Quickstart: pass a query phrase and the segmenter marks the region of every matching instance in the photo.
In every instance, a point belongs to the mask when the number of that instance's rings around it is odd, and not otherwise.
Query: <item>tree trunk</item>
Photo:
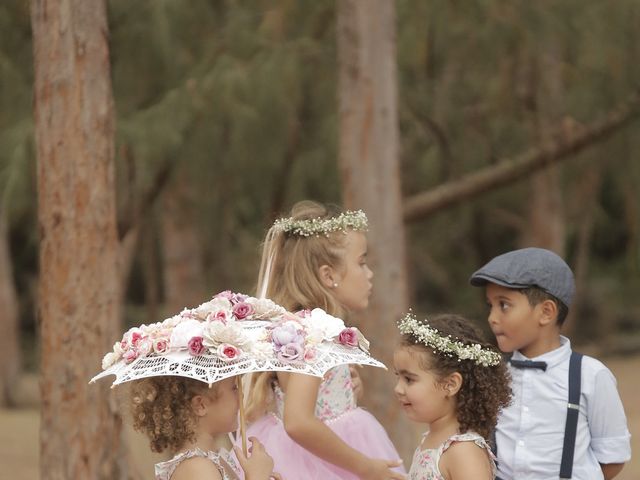
[[[35,79],[34,106],[37,153],[38,213],[40,236],[40,271],[39,314],[41,325],[41,393],[40,470],[42,479],[124,479],[123,455],[121,451],[121,422],[110,401],[108,381],[89,386],[88,380],[100,370],[100,359],[113,343],[120,314],[113,151],[114,119],[109,60],[106,6],[104,0],[34,0],[32,4]]]
[[[571,338],[576,329],[576,323],[582,316],[585,299],[588,294],[587,286],[590,255],[590,246],[592,238],[592,233],[598,206],[597,199],[602,180],[601,175],[603,168],[601,163],[586,171],[579,186],[575,191],[581,210],[577,239],[576,252],[573,269],[575,278],[576,290],[568,316],[563,326],[563,333]],[[604,343],[611,338],[606,328],[598,338]],[[605,316],[599,319],[599,325],[604,324],[609,316]]]
[[[206,285],[203,267],[203,255],[202,246],[193,211],[195,202],[192,192],[186,180],[179,172],[163,198],[164,208],[161,218],[162,228],[163,275],[164,280],[165,306],[168,314],[179,313],[183,308],[196,306],[205,301],[210,297],[205,290]]]
[[[364,317],[363,329],[372,342],[373,354],[391,366],[393,350],[398,334],[395,323],[408,309],[407,269],[405,262],[405,233],[403,224],[399,158],[395,16],[395,3],[391,0],[339,0],[337,4],[337,38],[339,62],[339,160],[342,177],[345,207],[364,209],[369,217],[369,258],[375,274],[374,291],[368,312]],[[366,401],[386,427],[402,453],[409,453],[415,440],[406,434],[406,420],[401,418],[394,402],[389,402],[389,394],[393,387],[392,377],[377,373],[365,376]]]
[[[530,181],[531,192],[528,215],[529,219],[527,230],[523,233],[523,246],[535,246],[551,250],[564,257],[565,243],[565,224],[561,180],[561,166],[557,164],[533,174]],[[542,53],[539,61],[535,62],[536,81],[531,81],[530,85],[533,91],[531,95],[537,101],[525,103],[532,108],[527,108],[526,115],[530,124],[531,144],[542,145],[546,139],[552,139],[563,114],[564,88],[562,82],[562,66],[559,50],[559,40],[552,36],[552,40],[546,42],[549,50]]]
[[[0,328],[2,332],[0,336],[0,406],[13,406],[14,403],[12,393],[18,383],[21,363],[19,340],[18,306],[17,295],[14,283],[11,257],[9,249],[8,227],[5,209],[0,204]]]

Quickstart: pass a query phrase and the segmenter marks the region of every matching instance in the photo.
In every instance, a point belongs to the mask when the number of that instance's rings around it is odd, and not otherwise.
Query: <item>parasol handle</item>
[[[248,455],[247,448],[246,429],[246,425],[244,405],[244,399],[242,382],[242,378],[239,374],[236,378],[237,380],[238,391],[239,401],[239,411],[240,433],[242,441],[242,450],[245,457],[249,456]]]

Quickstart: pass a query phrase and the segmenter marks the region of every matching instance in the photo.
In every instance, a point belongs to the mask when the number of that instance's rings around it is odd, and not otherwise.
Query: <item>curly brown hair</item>
[[[440,380],[457,371],[462,377],[462,384],[456,396],[457,402],[457,419],[460,425],[460,433],[475,431],[488,440],[491,433],[495,428],[499,412],[511,403],[511,379],[504,361],[495,366],[486,367],[478,364],[471,360],[461,360],[456,356],[443,354],[426,346],[416,337],[410,334],[402,335],[401,345],[418,349],[425,354],[421,356],[421,368],[433,372]],[[450,336],[465,344],[480,344],[484,348],[495,350],[493,346],[487,343],[482,333],[469,319],[453,314],[440,314],[432,317],[424,322],[444,336]]]
[[[211,387],[200,381],[188,378],[176,376],[160,376],[147,378],[132,382],[129,392],[130,408],[134,428],[148,437],[150,441],[150,446],[153,451],[160,453],[166,450],[176,451],[189,441],[194,441],[197,418],[191,406],[191,401],[194,396],[205,394],[217,395],[216,386]]]

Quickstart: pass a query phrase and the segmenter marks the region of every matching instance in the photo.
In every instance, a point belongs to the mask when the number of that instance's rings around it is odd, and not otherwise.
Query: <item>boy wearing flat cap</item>
[[[490,309],[488,321],[501,351],[512,353],[509,366],[512,377],[513,403],[500,414],[495,434],[498,462],[498,480],[539,480],[571,478],[577,480],[613,479],[631,457],[630,436],[621,400],[617,391],[615,379],[609,369],[596,359],[572,352],[569,339],[559,334],[575,292],[573,273],[566,263],[553,252],[538,248],[525,248],[500,255],[475,272],[470,279],[471,285],[484,287]]]

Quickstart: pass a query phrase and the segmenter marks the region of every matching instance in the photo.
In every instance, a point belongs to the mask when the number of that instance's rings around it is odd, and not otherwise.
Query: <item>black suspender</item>
[[[569,370],[568,379],[569,383],[567,413],[563,446],[560,470],[560,479],[570,479],[572,475],[573,462],[579,413],[581,390],[581,366],[583,354],[572,352],[569,365]]]
[[[572,351],[569,364],[568,377],[568,396],[567,413],[564,436],[559,479],[564,480],[571,479],[572,475],[573,461],[575,448],[581,392],[581,366],[583,355],[579,353]],[[490,435],[490,445],[495,456],[497,457],[497,444],[495,428]]]

